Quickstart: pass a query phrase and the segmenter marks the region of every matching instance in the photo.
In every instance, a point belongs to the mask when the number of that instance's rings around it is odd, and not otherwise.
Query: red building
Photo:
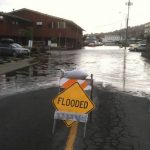
[[[17,41],[19,41],[27,44],[28,40],[39,41],[44,41],[47,45],[47,43],[50,39],[52,43],[57,43],[58,46],[63,47],[76,48],[80,46],[81,46],[82,40],[82,33],[83,29],[72,21],[57,17],[49,15],[35,11],[24,8],[8,13],[0,13],[0,38],[7,37],[13,38]]]
[[[23,36],[23,31],[27,30],[30,27],[32,27],[32,21],[28,19],[23,18],[18,16],[13,15],[1,12],[0,13],[0,39],[3,38],[8,38],[8,37],[13,39],[18,42],[18,40],[19,40],[26,37],[27,36]]]

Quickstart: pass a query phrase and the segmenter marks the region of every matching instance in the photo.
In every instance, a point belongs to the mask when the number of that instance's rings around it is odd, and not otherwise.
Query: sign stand
[[[84,126],[84,133],[83,137],[85,137],[86,133],[87,121]]]
[[[79,122],[83,122],[84,124],[84,131],[83,135],[85,138],[86,132],[88,118],[88,114],[87,113],[94,109],[93,96],[92,91],[93,93],[93,74],[91,74],[91,79],[79,80],[81,79],[71,79],[63,78],[63,76],[60,80],[60,85],[59,92],[60,92],[53,101],[54,106],[56,107],[56,110],[54,114],[54,120],[52,130],[52,134],[54,134],[56,126],[56,123],[57,119],[61,120],[65,120],[64,121],[68,127],[73,126],[71,125],[75,122],[73,121]],[[89,116],[90,121],[92,121],[92,113],[90,113]],[[89,98],[87,95],[84,90],[87,90],[91,92],[89,93],[88,91]],[[63,84],[61,83],[61,79],[63,79]],[[66,89],[61,92],[60,93],[61,89]],[[70,84],[71,82],[71,86]]]
[[[55,130],[56,123],[56,119],[54,119],[52,131],[52,134],[54,134]]]
[[[93,102],[93,74],[91,74],[91,89],[90,94],[90,98]],[[92,111],[90,114],[90,122],[92,122]]]
[[[80,122],[83,122],[84,124],[84,132],[83,136],[85,137],[86,132],[86,128],[88,119],[88,114],[73,113],[70,113],[58,111],[56,110],[54,114],[54,119],[52,131],[52,133],[53,135],[55,131],[56,123],[57,119],[62,120],[68,120],[68,117],[72,120]]]

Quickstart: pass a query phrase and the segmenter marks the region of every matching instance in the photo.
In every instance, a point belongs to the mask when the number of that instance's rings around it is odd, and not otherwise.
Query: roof
[[[48,16],[49,17],[58,19],[64,21],[68,22],[77,26],[78,26],[78,28],[82,29],[80,30],[85,30],[83,29],[78,25],[72,21],[70,20],[58,17],[47,14],[43,13],[33,10],[27,9],[28,8],[23,8],[18,10],[14,10],[11,12],[8,13],[11,14],[12,14],[16,12],[27,11],[28,11],[39,14],[44,16]]]
[[[0,12],[0,15],[6,17],[14,19],[23,21],[27,22],[32,23],[32,21],[28,19],[27,19],[14,15],[8,13]]]

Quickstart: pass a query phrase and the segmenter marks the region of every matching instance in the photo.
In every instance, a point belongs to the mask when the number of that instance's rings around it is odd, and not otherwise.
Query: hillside
[[[142,25],[130,27],[128,29],[128,38],[145,39],[144,38],[144,24]],[[124,27],[124,29],[112,31],[113,32],[101,33],[96,33],[92,35],[94,35],[99,39],[103,38],[105,36],[103,35],[111,34],[118,35],[122,35],[124,38],[125,36],[126,29]],[[84,35],[85,37],[88,35]]]
[[[137,39],[143,39],[144,37],[144,25],[138,25],[140,26],[129,27],[128,30],[128,36],[129,38],[133,38],[133,37]],[[113,34],[118,34],[123,36],[124,34],[125,36],[126,29],[120,29],[122,30],[118,30],[111,32],[107,33],[110,34],[110,33]]]

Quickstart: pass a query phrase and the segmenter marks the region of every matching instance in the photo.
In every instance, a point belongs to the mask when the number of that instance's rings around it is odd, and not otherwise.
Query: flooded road
[[[86,47],[80,50],[64,51],[51,51],[51,53],[43,55],[39,59],[40,63],[34,66],[32,66],[3,75],[1,75],[0,84],[0,95],[6,95],[18,92],[41,88],[44,88],[54,86],[58,86],[59,82],[59,78],[61,73],[61,69],[67,70],[71,70],[77,68],[83,68],[87,71],[89,75],[93,73],[95,82],[103,85],[104,86],[108,86],[113,89],[121,90],[125,90],[132,94],[136,94],[144,96],[149,94],[150,80],[150,61],[142,57],[141,58],[141,53],[138,53],[126,51],[126,69],[124,69],[124,50],[125,49],[113,46],[112,47],[108,46],[101,46],[99,47]]]
[[[93,94],[93,100],[96,107],[92,112],[92,120],[87,123],[86,137],[83,138],[84,125],[80,123],[74,145],[74,150],[78,149],[85,150],[95,150],[99,149],[104,150],[109,149],[122,150],[149,150],[150,144],[150,121],[149,90],[150,81],[149,77],[150,73],[150,62],[141,56],[141,53],[138,53],[126,51],[126,67],[124,67],[124,50],[117,47],[103,47],[86,47],[82,50],[64,51],[51,51],[51,53],[43,54],[38,58],[39,64],[2,75],[0,79],[0,116],[1,120],[0,129],[0,145],[1,149],[10,150],[10,149],[21,150],[31,150],[35,149],[42,150],[49,150],[64,149],[68,138],[68,133],[70,128],[66,127],[63,121],[58,121],[54,136],[51,131],[53,125],[55,108],[52,104],[52,100],[58,92],[59,79],[61,74],[61,69],[70,70],[77,68],[84,68],[90,74],[94,75],[95,84]],[[19,92],[19,94],[10,95],[17,92]],[[4,97],[1,95],[9,95]]]

